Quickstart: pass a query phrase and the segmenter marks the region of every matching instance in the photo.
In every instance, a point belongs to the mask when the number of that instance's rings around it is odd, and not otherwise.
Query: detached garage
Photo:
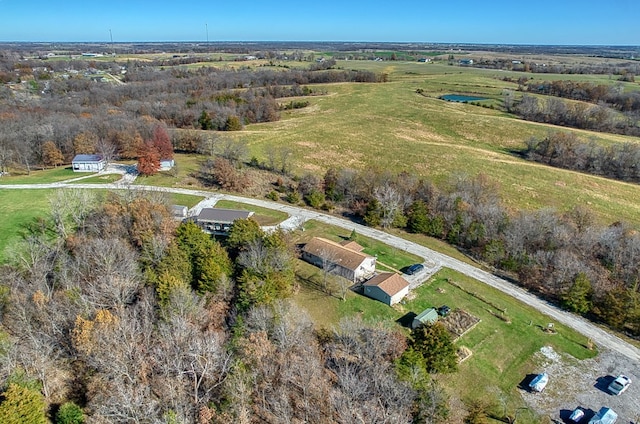
[[[409,288],[409,283],[401,276],[395,273],[386,272],[384,273],[380,273],[363,284],[364,294],[367,296],[380,301],[388,305],[392,305],[399,302],[401,300],[408,294]]]
[[[72,168],[74,172],[98,172],[102,170],[106,166],[106,162],[102,156],[98,155],[80,154],[76,155],[72,161]]]

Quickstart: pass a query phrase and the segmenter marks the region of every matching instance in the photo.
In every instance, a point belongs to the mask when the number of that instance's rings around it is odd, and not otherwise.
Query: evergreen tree
[[[242,130],[242,124],[240,120],[237,116],[229,116],[226,121],[224,128],[225,131],[237,131]]]
[[[177,242],[179,247],[186,252],[191,264],[191,274],[190,283],[193,289],[200,293],[217,291],[218,283],[225,278],[230,276],[232,272],[232,263],[225,249],[209,235],[205,233],[193,222],[188,222],[180,225],[177,230]]]
[[[419,353],[422,358],[426,370],[431,373],[443,373],[452,372],[457,370],[457,361],[456,348],[452,341],[451,335],[441,323],[437,322],[433,324],[422,325],[412,331],[410,338],[409,348],[414,351]]]
[[[422,234],[429,234],[429,227],[430,223],[427,206],[423,201],[419,200],[413,203],[410,207],[408,213],[407,228],[410,232]]]
[[[26,423],[33,424],[46,424],[48,421],[46,417],[46,406],[44,398],[38,390],[22,386],[11,382],[2,396],[3,400],[0,406],[0,415],[3,424],[22,424]]]
[[[226,242],[228,246],[236,251],[247,245],[251,241],[263,237],[264,233],[259,224],[255,219],[249,218],[247,219],[239,219],[234,222],[227,239]]]
[[[365,212],[364,220],[367,226],[373,227],[377,227],[381,225],[382,221],[379,202],[375,199],[372,199],[367,205]]]
[[[67,402],[60,406],[59,410],[56,414],[56,424],[82,424],[86,421],[82,410],[79,406],[72,402]]]
[[[562,303],[565,308],[573,312],[584,314],[590,311],[592,306],[591,297],[593,290],[590,282],[585,273],[580,273],[576,275],[572,284],[568,290],[562,297]]]
[[[206,110],[203,110],[198,120],[198,124],[199,123],[202,130],[209,130],[213,129],[213,122],[210,116]]]

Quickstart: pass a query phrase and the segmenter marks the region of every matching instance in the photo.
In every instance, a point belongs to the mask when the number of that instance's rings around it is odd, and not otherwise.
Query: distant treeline
[[[626,143],[603,146],[593,142],[582,142],[574,133],[554,132],[542,139],[533,137],[527,140],[526,149],[522,152],[527,159],[547,164],[552,166],[600,175],[624,181],[640,183],[640,143]]]
[[[612,75],[624,78],[634,75],[640,75],[640,64],[636,61],[631,60],[623,62],[619,61],[610,62],[603,60],[599,63],[553,63],[553,61],[547,63],[543,58],[535,61],[529,60],[513,60],[510,58],[474,58],[474,62],[471,66],[479,68],[490,69],[496,69],[529,73],[558,74],[610,75]]]
[[[568,102],[555,97],[540,99],[534,96],[525,94],[520,101],[512,106],[507,103],[507,110],[516,113],[525,120],[596,131],[636,136],[640,136],[640,115],[637,108],[638,95],[625,96],[624,105],[619,111],[612,107],[619,103],[611,104],[601,101],[597,104],[591,104],[583,102]]]
[[[562,80],[555,81],[535,82],[529,82],[527,85],[527,91],[538,94],[542,94],[598,104],[602,102],[615,109],[623,112],[640,111],[640,92],[635,91],[631,92],[624,92],[624,88],[619,85],[608,85]]]

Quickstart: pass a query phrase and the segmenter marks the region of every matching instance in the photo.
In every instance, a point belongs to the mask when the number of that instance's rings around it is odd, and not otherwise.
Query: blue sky
[[[338,1],[334,0],[314,1],[254,1],[200,1],[196,0],[170,1],[84,1],[0,0],[0,41],[91,42],[108,42],[112,33],[114,42],[139,41],[206,41],[208,32],[209,41],[373,41],[467,43],[548,44],[640,45],[640,2],[628,0],[597,1],[592,0],[484,1],[465,0],[415,1]]]

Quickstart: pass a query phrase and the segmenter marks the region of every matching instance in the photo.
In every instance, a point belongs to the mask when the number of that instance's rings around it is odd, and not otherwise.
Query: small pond
[[[481,97],[464,95],[452,94],[446,94],[448,95],[444,95],[440,96],[440,99],[448,101],[465,103],[473,101],[478,101],[487,100],[489,99]]]

